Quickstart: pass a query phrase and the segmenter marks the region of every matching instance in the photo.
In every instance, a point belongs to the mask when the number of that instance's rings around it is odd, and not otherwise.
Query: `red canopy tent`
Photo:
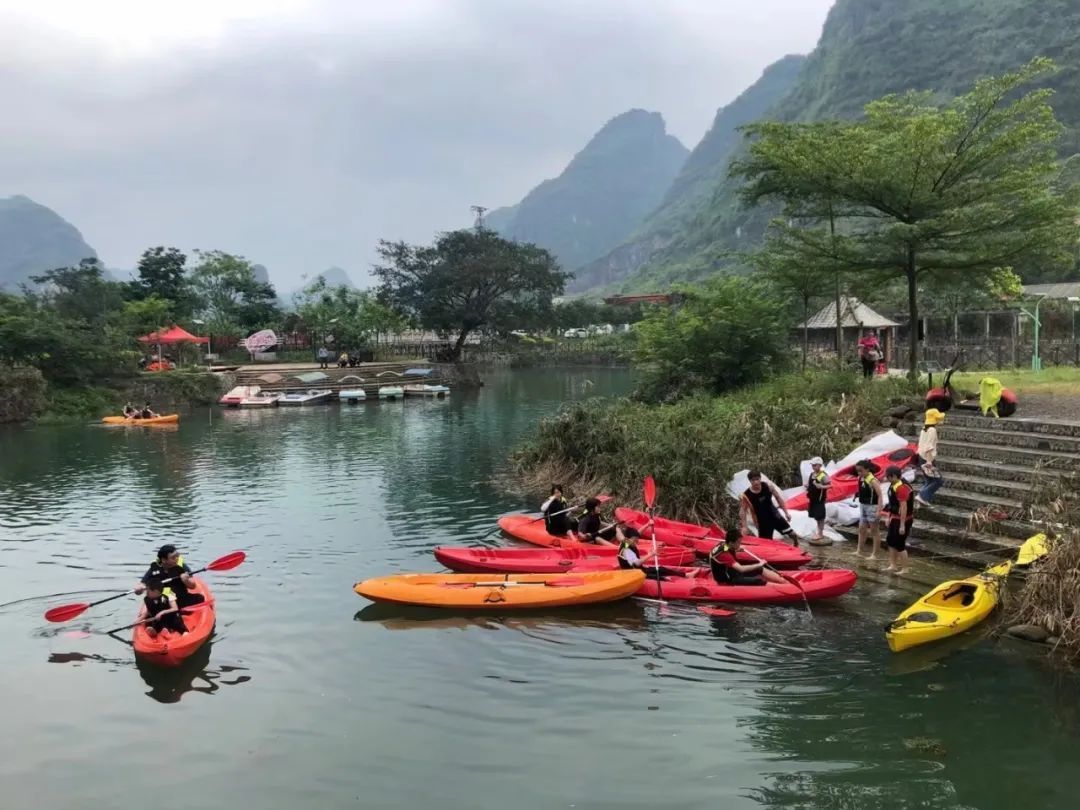
[[[194,336],[181,327],[174,325],[169,328],[160,330],[138,338],[139,342],[158,346],[158,358],[157,363],[159,368],[153,370],[160,370],[162,360],[161,345],[176,345],[185,343],[208,344],[210,338]]]

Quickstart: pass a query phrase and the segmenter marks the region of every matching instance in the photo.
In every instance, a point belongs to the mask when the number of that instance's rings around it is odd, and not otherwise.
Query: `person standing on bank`
[[[876,468],[870,460],[860,460],[855,466],[858,482],[857,498],[859,507],[858,537],[856,555],[862,557],[864,541],[870,536],[870,559],[876,559],[878,549],[881,544],[880,525],[882,510],[881,488],[875,474]]]
[[[874,331],[869,329],[864,331],[863,335],[858,342],[859,354],[864,378],[871,379],[879,362],[882,358],[882,350],[877,336]]]
[[[330,357],[330,353],[326,346],[323,346],[319,348],[317,355],[319,359],[320,369],[327,369]]]
[[[826,515],[826,503],[828,495],[828,491],[831,487],[831,479],[823,468],[823,461],[821,457],[816,457],[810,460],[812,470],[806,485],[808,500],[808,515],[816,521],[817,527],[817,534],[809,540],[811,544],[820,545],[827,545],[831,543],[824,537],[824,527]]]
[[[774,533],[778,531],[792,542],[793,546],[799,546],[799,539],[789,522],[791,517],[782,493],[770,482],[765,482],[760,471],[751,470],[748,474],[750,485],[740,497],[740,527],[743,535],[748,535],[748,519],[752,514],[758,537],[773,539]]]
[[[886,471],[889,519],[886,543],[889,549],[889,564],[885,572],[905,575],[908,557],[906,546],[909,539],[914,518],[914,491],[901,477],[901,469],[896,466],[889,466]]]
[[[915,498],[916,503],[925,506],[929,506],[938,490],[943,485],[944,481],[936,465],[936,461],[938,453],[938,437],[937,426],[945,421],[945,414],[937,409],[931,408],[926,411],[924,418],[924,426],[920,434],[918,445],[918,454],[923,474],[926,478],[926,482]]]

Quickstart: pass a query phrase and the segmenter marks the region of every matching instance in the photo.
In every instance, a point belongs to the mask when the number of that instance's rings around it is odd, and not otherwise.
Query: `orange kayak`
[[[498,525],[503,532],[516,539],[536,545],[547,547],[577,547],[583,545],[571,534],[560,536],[552,535],[547,532],[544,519],[526,515],[508,515],[498,519]]]
[[[640,588],[645,578],[644,572],[635,570],[567,574],[510,574],[502,576],[495,574],[404,574],[365,580],[353,586],[356,593],[372,601],[409,605],[461,609],[483,609],[492,610],[549,608],[610,602],[629,597]]]
[[[140,418],[136,419],[122,416],[109,416],[102,419],[103,423],[113,425],[148,426],[159,425],[179,423],[179,414],[169,414],[147,419]]]
[[[148,662],[164,666],[175,666],[196,652],[209,638],[213,631],[216,619],[216,614],[213,595],[207,585],[201,580],[196,578],[192,593],[201,594],[210,605],[194,610],[189,614],[183,616],[188,633],[178,634],[165,630],[152,639],[144,626],[140,624],[134,628],[132,641],[136,654],[145,658]]]

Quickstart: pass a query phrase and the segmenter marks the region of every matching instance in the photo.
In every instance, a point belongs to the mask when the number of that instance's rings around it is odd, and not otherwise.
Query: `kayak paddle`
[[[799,581],[786,575],[779,571],[752,552],[744,547],[741,550],[786,581],[796,586],[799,590],[804,600],[804,604],[809,615],[813,618],[813,614],[804,588]]]
[[[125,591],[112,596],[90,603],[75,603],[56,607],[46,611],[45,616],[46,621],[57,623],[65,622],[77,617],[90,608],[129,595],[133,591]],[[213,561],[206,566],[190,573],[195,574],[205,571],[221,571],[230,570],[240,565],[247,558],[244,551],[234,551]],[[162,581],[163,585],[178,577],[173,577]]]
[[[649,517],[649,529],[655,548],[656,544],[654,529],[655,522],[654,517],[654,506],[656,498],[656,484],[652,475],[647,475],[643,483],[643,495]],[[659,554],[654,554],[654,558],[657,586],[658,601],[663,602],[662,587],[659,562]]]
[[[729,618],[735,615],[735,611],[718,607],[706,606],[702,606],[697,609],[702,613],[714,618]]]
[[[154,621],[159,616],[153,616],[128,625],[107,631],[106,635],[111,635],[137,626],[143,624]],[[182,616],[202,609],[208,607],[214,603],[207,601],[202,602],[182,608],[178,611]]]
[[[440,587],[464,589],[483,587],[532,586],[565,587],[581,586],[587,584],[585,579],[577,578],[562,578],[545,581],[532,582],[504,581],[464,582],[460,583],[452,582],[442,583]]]

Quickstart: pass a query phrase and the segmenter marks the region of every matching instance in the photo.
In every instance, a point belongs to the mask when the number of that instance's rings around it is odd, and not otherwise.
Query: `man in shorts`
[[[856,463],[855,467],[858,480],[857,496],[859,507],[859,515],[858,538],[856,555],[862,556],[864,543],[869,535],[870,541],[870,559],[875,559],[881,543],[880,524],[882,509],[880,484],[875,475],[875,466],[870,460],[863,460]]]
[[[906,548],[914,518],[915,496],[914,489],[901,479],[901,468],[892,465],[886,469],[889,520],[886,542],[889,549],[889,565],[885,571],[899,575],[905,574],[908,556]]]

